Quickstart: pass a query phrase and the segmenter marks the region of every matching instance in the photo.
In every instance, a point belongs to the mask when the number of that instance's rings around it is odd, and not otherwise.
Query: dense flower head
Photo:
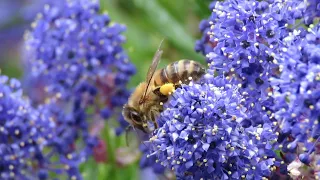
[[[112,115],[114,108],[121,107],[126,102],[129,92],[125,87],[130,77],[135,71],[135,67],[131,63],[122,47],[126,37],[120,34],[125,30],[125,26],[115,23],[111,23],[108,14],[99,14],[99,3],[96,1],[73,0],[69,1],[63,0],[59,0],[45,5],[43,12],[38,15],[36,20],[32,25],[32,30],[26,34],[26,44],[28,51],[29,58],[25,63],[26,69],[31,71],[30,77],[34,81],[41,81],[45,95],[47,103],[58,103],[60,107],[62,102],[67,107],[73,112],[71,119],[84,118],[86,108],[90,105],[94,106],[94,111],[98,113],[101,118],[107,119]],[[83,121],[79,119],[82,123],[81,126],[85,126]]]
[[[251,118],[255,120],[255,123],[259,124],[275,122],[273,104],[274,104],[273,91],[268,79],[278,75],[279,63],[275,57],[281,50],[283,46],[282,40],[294,29],[300,26],[295,23],[304,17],[308,4],[301,0],[279,0],[267,1],[245,0],[234,1],[232,0],[227,0],[223,2],[213,2],[211,6],[212,12],[211,17],[200,24],[200,29],[203,33],[203,38],[196,43],[196,50],[202,52],[206,57],[211,69],[215,71],[217,77],[224,78],[239,87],[240,94],[246,97],[245,107],[248,107],[248,112]]]
[[[120,107],[125,103],[129,95],[126,85],[131,75],[135,72],[135,68],[128,58],[122,46],[126,38],[120,33],[125,30],[125,26],[115,23],[111,23],[108,14],[99,14],[99,5],[97,1],[71,0],[72,1],[60,0],[46,4],[42,13],[38,14],[36,21],[32,25],[32,31],[26,33],[26,43],[28,59],[24,62],[27,71],[32,71],[27,76],[28,83],[37,84],[41,86],[43,91],[41,92],[47,103],[63,102],[67,106],[72,106],[73,116],[77,113],[80,119],[84,117],[80,114],[85,114],[85,110],[90,105],[94,106],[94,111],[98,113],[101,118],[106,119],[112,116],[115,108]]]
[[[276,142],[277,134],[274,130],[272,122],[253,126],[252,119],[246,115],[246,108],[243,104],[244,99],[239,93],[237,87],[228,83],[221,83],[221,80],[208,73],[200,83],[194,84],[184,85],[174,93],[169,101],[165,106],[165,110],[160,116],[158,121],[161,128],[155,131],[149,142],[151,149],[150,157],[156,156],[158,162],[164,166],[174,170],[178,178],[183,179],[236,179],[240,178],[253,179],[260,179],[264,177],[269,177],[279,164],[280,165],[273,150],[273,143]]]
[[[123,50],[122,45],[126,38],[120,33],[125,30],[125,26],[115,23],[111,23],[108,14],[99,14],[99,5],[97,1],[71,0],[72,1],[59,0],[50,4],[46,4],[43,12],[37,15],[36,21],[32,25],[33,30],[26,34],[26,40],[27,48],[32,52],[34,57],[29,60],[28,65],[34,76],[46,76],[46,81],[50,82],[46,88],[47,92],[60,93],[61,98],[67,98],[74,93],[71,88],[75,89],[83,83],[90,80],[94,83],[99,80],[106,81],[110,84],[115,84],[123,87],[129,79],[129,76],[135,72],[135,69],[129,61],[127,56]]]
[[[310,164],[310,159],[309,155],[315,150],[315,146],[319,144],[320,132],[320,57],[320,26],[319,24],[314,27],[312,24],[308,29],[308,34],[296,30],[283,40],[286,47],[282,49],[283,52],[279,54],[278,58],[280,63],[280,68],[279,70],[281,74],[278,78],[272,78],[271,81],[276,92],[274,97],[278,103],[276,105],[276,112],[275,117],[279,120],[281,132],[284,136],[281,139],[283,151],[289,153],[298,153],[300,161],[306,164]],[[302,150],[296,151],[299,146],[304,148]]]
[[[37,178],[37,173],[47,172],[48,168],[47,154],[43,153],[43,149],[51,143],[51,141],[55,135],[55,124],[52,120],[51,116],[42,108],[34,109],[30,104],[28,100],[22,96],[22,92],[19,81],[15,79],[9,79],[8,77],[0,75],[0,133],[0,179],[32,179]]]
[[[215,60],[210,57],[214,54],[225,56],[228,61],[232,61],[240,67],[245,64],[262,61],[267,61],[272,63],[271,59],[267,60],[267,55],[269,55],[277,49],[279,41],[292,29],[294,29],[294,24],[306,14],[308,3],[301,0],[294,1],[292,0],[277,0],[267,1],[245,0],[236,1],[229,0],[222,2],[214,2],[210,5],[212,13],[208,20],[203,20],[200,24],[200,29],[203,34],[202,39],[196,43],[196,51],[202,52],[207,58],[208,62]],[[236,61],[240,59],[240,63]],[[265,62],[260,63],[265,64]]]
[[[82,178],[79,172],[79,164],[85,161],[94,151],[94,147],[99,145],[98,138],[106,120],[112,117],[122,119],[120,110],[130,94],[126,88],[127,82],[135,72],[135,68],[122,48],[125,38],[121,33],[125,30],[125,26],[112,22],[107,14],[100,14],[99,2],[94,0],[59,0],[52,1],[45,5],[43,11],[37,15],[35,22],[31,24],[32,29],[25,35],[26,40],[27,58],[23,61],[27,73],[25,77],[26,83],[37,85],[29,90],[34,104],[42,104],[52,116],[57,126],[56,130],[57,135],[52,142],[54,153],[64,159],[63,163],[68,165],[68,177]]]

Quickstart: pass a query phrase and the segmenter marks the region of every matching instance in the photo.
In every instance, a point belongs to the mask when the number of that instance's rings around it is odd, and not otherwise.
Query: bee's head
[[[146,133],[148,132],[148,128],[147,121],[144,120],[144,118],[143,114],[139,112],[135,109],[132,107],[128,106],[128,104],[124,105],[122,113],[124,117],[125,120],[131,124],[132,124],[133,127],[139,129],[144,132]]]

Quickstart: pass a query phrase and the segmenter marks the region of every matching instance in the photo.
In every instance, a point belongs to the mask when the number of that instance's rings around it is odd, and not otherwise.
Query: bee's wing
[[[146,81],[148,84],[148,86],[156,70],[161,58],[161,56],[163,52],[164,51],[160,50],[163,40],[162,40],[154,56],[151,64],[148,70],[147,77],[146,76]]]
[[[154,56],[153,59],[152,63],[149,68],[146,79],[146,81],[148,84],[148,86],[156,70],[161,58],[161,56],[163,52],[162,50],[157,50],[157,51]]]
[[[161,56],[163,52],[164,51],[160,50],[163,40],[162,40],[154,56],[151,64],[148,70],[147,76],[146,79],[147,86],[146,87],[144,94],[141,99],[140,102],[143,102],[145,98],[147,93],[150,86],[151,81],[156,70],[161,58]]]

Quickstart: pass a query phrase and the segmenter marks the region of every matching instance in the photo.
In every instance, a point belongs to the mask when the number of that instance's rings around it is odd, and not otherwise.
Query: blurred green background
[[[210,14],[209,7],[210,0],[101,0],[102,9],[106,11],[110,16],[112,21],[124,24],[127,26],[127,31],[125,34],[127,38],[127,42],[125,46],[131,59],[138,69],[137,73],[134,77],[130,84],[131,88],[137,85],[140,81],[145,79],[145,76],[153,56],[163,38],[164,40],[162,47],[164,51],[159,67],[163,67],[171,62],[183,59],[193,59],[205,63],[204,57],[194,51],[195,40],[201,37],[198,26],[201,19],[208,18]]]
[[[162,39],[164,39],[162,47],[164,51],[159,68],[163,67],[171,62],[181,59],[192,59],[205,63],[204,57],[194,51],[195,40],[201,37],[198,26],[201,20],[209,17],[210,13],[208,6],[211,0],[100,0],[101,4],[101,11],[108,13],[112,21],[127,25],[127,31],[124,33],[127,38],[127,42],[124,46],[128,53],[130,58],[137,68],[137,73],[128,86],[133,89],[138,83],[144,80],[153,56],[159,45]],[[120,155],[116,153],[119,147],[126,147],[124,136],[118,137],[106,126],[102,136],[107,144],[109,158],[107,163],[97,164],[92,158],[81,167],[85,179],[95,179],[102,180],[109,179],[116,180],[120,179],[131,180],[140,179],[139,172],[139,160],[135,160],[131,165],[121,166],[117,163],[116,158]],[[6,23],[2,23],[0,18],[0,40],[6,44],[0,47],[0,66],[3,74],[13,77],[21,78],[23,74],[21,63],[22,46],[23,32],[28,26],[30,20],[25,20],[26,22],[17,21],[14,17],[11,22],[9,19]],[[21,2],[20,10],[17,6],[13,13],[19,13],[26,4]],[[135,153],[136,149],[130,145],[129,153]],[[0,4],[0,11],[4,8]],[[11,36],[7,36],[9,31]],[[9,0],[0,0],[4,2]]]

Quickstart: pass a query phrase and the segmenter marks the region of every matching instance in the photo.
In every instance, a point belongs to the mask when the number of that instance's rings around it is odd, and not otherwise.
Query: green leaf
[[[194,52],[194,47],[195,39],[190,36],[180,23],[173,18],[157,1],[151,0],[153,1],[145,0],[135,0],[136,4],[139,8],[143,9],[147,15],[147,19],[149,20],[150,24],[152,24],[156,31],[158,31],[166,37],[163,38],[168,38],[168,40],[181,50],[185,52],[187,56],[182,58],[191,58],[197,60],[202,60],[202,62],[204,58],[200,55]]]
[[[110,173],[113,169],[111,164],[98,164],[98,180],[104,180],[108,179]]]
[[[127,30],[124,35],[127,37],[127,42],[124,46],[131,60],[137,67],[137,73],[130,82],[129,87],[136,87],[138,83],[144,80],[146,75],[146,72],[151,62],[153,56],[161,40],[165,38],[162,48],[164,51],[160,66],[158,67],[163,67],[171,62],[181,59],[193,59],[204,63],[204,57],[194,52],[195,36],[200,36],[198,28],[199,20],[198,16],[194,8],[190,8],[196,5],[196,1],[189,0],[191,3],[172,2],[167,4],[165,1],[147,0],[101,0],[110,17],[112,21],[124,24],[127,26]],[[170,4],[176,5],[181,4],[185,4],[182,8],[187,7],[192,10],[178,11],[173,7],[168,10]],[[189,20],[181,21],[181,17],[186,17],[187,15],[196,18],[192,20],[192,24],[185,24],[190,22]],[[208,7],[206,7],[207,12],[210,13]],[[197,31],[197,35],[193,34]]]

